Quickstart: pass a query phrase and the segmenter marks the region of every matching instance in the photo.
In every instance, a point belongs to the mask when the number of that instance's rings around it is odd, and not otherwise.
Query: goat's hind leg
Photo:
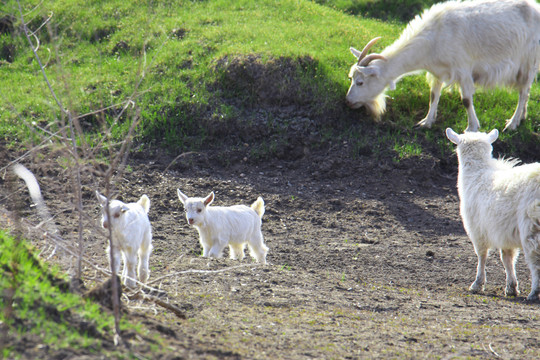
[[[524,243],[524,254],[525,258],[530,270],[531,274],[531,291],[526,299],[529,301],[533,301],[537,302],[540,301],[540,233],[536,233],[536,234],[529,236]]]
[[[506,274],[506,281],[505,296],[518,296],[520,292],[516,275],[515,270],[515,264],[519,253],[519,249],[501,249],[500,252],[501,260],[504,266]]]
[[[512,118],[506,121],[506,125],[503,131],[510,130],[515,130],[520,125],[521,121],[527,117],[527,105],[530,93],[532,82],[527,85],[522,87],[519,91],[519,97],[518,104]]]
[[[468,125],[465,131],[470,132],[477,132],[480,126],[479,121],[474,109],[473,100],[473,96],[475,92],[474,82],[472,77],[467,77],[462,79],[460,83],[461,91],[462,102],[467,112],[468,118]]]
[[[251,238],[248,244],[251,256],[256,259],[259,263],[266,264],[266,256],[269,249],[264,243],[264,240],[261,232],[258,232]]]
[[[476,293],[484,291],[484,287],[486,280],[486,273],[485,268],[489,250],[488,248],[481,246],[477,246],[475,243],[475,250],[477,255],[478,261],[476,279],[471,285],[469,289],[471,292]]]

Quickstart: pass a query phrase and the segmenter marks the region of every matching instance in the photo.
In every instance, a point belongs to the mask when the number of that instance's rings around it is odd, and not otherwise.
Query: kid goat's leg
[[[244,249],[244,244],[229,244],[230,252],[230,258],[233,259],[243,260],[244,256],[245,258]]]
[[[119,250],[113,247],[112,254],[114,258],[114,272],[115,274],[124,276],[124,274],[119,274],[120,266],[122,262],[122,258],[121,254]],[[111,249],[109,245],[106,252],[108,257],[109,267],[111,267]]]
[[[268,247],[264,243],[262,233],[259,231],[253,235],[248,244],[250,250],[250,254],[259,262],[266,265],[266,256],[268,251]]]
[[[139,258],[138,269],[138,277],[139,281],[145,284],[148,279],[150,274],[149,265],[149,259],[152,249],[152,245],[147,243],[148,242],[144,241],[138,253]]]
[[[515,296],[519,295],[518,283],[517,278],[515,272],[515,263],[520,250],[517,249],[505,249],[500,251],[501,259],[505,268],[506,276],[506,283],[505,296]]]
[[[540,301],[540,233],[536,233],[536,234],[529,236],[523,244],[524,246],[524,254],[525,258],[530,270],[531,274],[531,291],[527,298],[528,301]]]
[[[488,248],[481,246],[477,246],[475,242],[473,241],[475,245],[475,249],[478,259],[477,272],[475,281],[471,284],[470,289],[473,292],[480,292],[484,290],[484,286],[486,281],[486,274],[485,267],[488,254]]]
[[[125,279],[125,283],[127,287],[131,288],[135,288],[136,286],[135,279],[136,279],[137,257],[138,259],[137,254],[136,252],[130,253],[125,252],[125,270],[127,267],[127,278]]]

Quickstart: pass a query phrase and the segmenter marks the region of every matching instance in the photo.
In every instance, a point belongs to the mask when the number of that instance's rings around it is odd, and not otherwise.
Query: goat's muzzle
[[[194,219],[193,218],[189,218],[188,221],[189,224],[192,225],[194,224]]]

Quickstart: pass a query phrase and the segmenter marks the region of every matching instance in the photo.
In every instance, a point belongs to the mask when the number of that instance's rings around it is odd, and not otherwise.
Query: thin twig
[[[176,272],[171,274],[168,274],[153,280],[147,283],[148,284],[152,284],[160,281],[163,279],[174,276],[191,273],[201,273],[205,274],[214,273],[219,273],[229,271],[240,268],[245,267],[254,266],[258,266],[262,265],[257,263],[255,264],[244,264],[217,270],[205,270],[191,269],[183,271]]]

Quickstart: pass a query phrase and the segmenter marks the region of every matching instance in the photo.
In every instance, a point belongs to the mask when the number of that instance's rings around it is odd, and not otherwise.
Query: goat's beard
[[[365,105],[367,109],[374,118],[379,119],[386,109],[386,98],[387,96],[384,92],[379,95],[372,101],[365,104]]]

